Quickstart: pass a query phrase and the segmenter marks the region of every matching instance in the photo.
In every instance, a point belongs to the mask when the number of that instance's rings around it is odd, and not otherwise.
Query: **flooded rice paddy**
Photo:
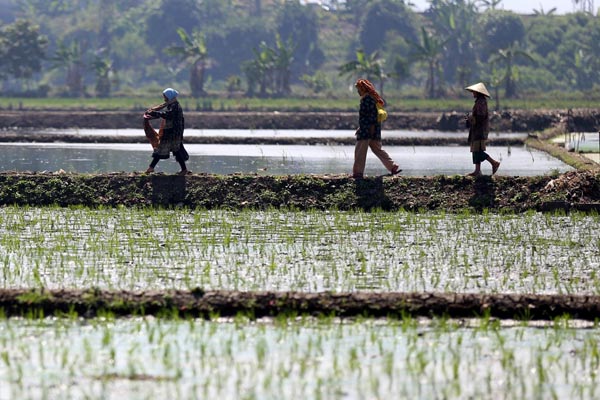
[[[216,174],[251,173],[274,175],[307,174],[351,174],[355,147],[339,145],[312,146],[308,145],[247,145],[237,144],[223,145],[191,144],[185,146],[191,157],[187,164],[193,172]],[[125,172],[142,171],[146,169],[151,160],[151,152],[148,145],[138,144],[23,144],[15,145],[1,144],[0,149],[0,170],[19,171],[60,171],[84,173]],[[398,162],[403,170],[402,174],[408,176],[419,176],[464,174],[474,170],[468,147],[426,146],[410,147],[388,146],[384,147],[393,159]],[[488,154],[502,162],[498,175],[521,176],[535,176],[572,171],[571,167],[545,153],[524,147],[489,147]],[[380,175],[388,172],[373,154],[368,153],[366,175]],[[180,167],[173,158],[159,162],[156,172],[175,173]],[[492,171],[487,162],[481,168],[487,175]]]
[[[350,145],[197,144],[196,144],[187,144],[186,148],[190,154],[189,167],[193,172],[216,174],[249,173],[276,175],[303,174],[338,174],[351,173],[354,155],[354,147]],[[151,150],[149,144],[122,144],[108,143],[86,144],[64,143],[2,143],[0,147],[0,170],[23,171],[60,171],[90,173],[144,171],[151,160]],[[472,171],[473,167],[468,146],[387,146],[383,146],[403,170],[402,175],[417,176],[465,174]],[[534,176],[573,170],[569,166],[545,153],[522,146],[490,146],[488,153],[503,163],[498,174],[513,176]],[[352,131],[223,131],[198,130],[187,132],[185,136],[277,138],[285,137],[298,138],[319,138],[352,137]],[[56,134],[64,134],[92,136],[96,135],[122,137],[140,136],[141,130],[129,130],[113,131],[93,130],[61,131]],[[436,138],[457,138],[457,133],[441,132],[430,132],[394,131],[386,133],[386,137],[411,137],[426,136]],[[376,157],[369,151],[365,173],[369,175],[379,175],[387,172]],[[179,170],[178,164],[172,159],[159,162],[157,172],[173,173]],[[496,136],[506,138],[522,138],[522,134],[503,133]],[[491,168],[484,162],[484,173],[491,173]]]
[[[568,133],[554,138],[553,143],[563,145],[566,149],[577,152],[586,153],[600,153],[600,133],[596,132],[578,132],[576,133]]]
[[[160,289],[201,287],[205,289],[300,291],[421,291],[550,294],[557,293],[600,294],[600,280],[597,272],[600,266],[600,217],[596,215],[572,214],[567,216],[533,213],[519,215],[473,214],[416,214],[405,212],[357,212],[313,211],[308,212],[199,210],[16,208],[0,208],[0,284],[5,288],[38,287],[55,288]]]
[[[75,319],[0,319],[0,399],[32,398],[115,399],[127,398],[134,399],[160,398],[277,399],[307,398],[312,399],[452,399],[524,399],[528,398],[589,399],[598,397],[598,370],[600,366],[599,330],[596,324],[573,329],[577,321],[559,320],[542,325],[521,323],[504,325],[492,320],[482,320],[475,322],[438,319],[428,321],[406,318],[398,321],[317,319],[307,318],[249,321],[242,318],[227,320],[174,320],[139,318],[113,320],[109,317],[86,321]]]
[[[113,318],[109,315],[87,320],[67,315],[57,318],[4,318],[0,309],[0,400],[59,398],[86,399],[212,398],[225,399],[295,399],[475,398],[480,399],[547,398],[591,399],[598,396],[599,345],[600,331],[597,324],[561,319],[545,324],[523,321],[420,319],[383,320],[285,317],[253,321],[241,317],[230,319]],[[519,215],[380,212],[376,213],[196,210],[48,208],[6,207],[0,208],[0,283],[1,287],[151,289],[202,287],[206,289],[333,291],[428,291],[599,294],[598,274],[600,216],[580,214],[558,215],[531,213]]]
[[[449,292],[566,294],[599,294],[600,218],[597,214],[550,215],[531,212],[521,215],[319,211],[299,212],[280,210],[259,211],[2,207],[0,211],[0,288],[26,288],[187,289],[191,288],[244,290]],[[563,319],[544,324],[492,320],[460,321],[440,319],[346,320],[284,317],[250,322],[247,318],[196,320],[141,318],[114,319],[110,316],[85,320],[70,316],[58,318],[5,318],[0,309],[0,400],[20,398],[131,399],[160,398],[278,399],[478,398],[483,399],[546,398],[588,399],[598,397],[598,371],[600,367],[599,326]],[[197,145],[188,145],[193,172],[281,174],[351,172],[353,146]],[[149,145],[90,144],[0,144],[0,170],[92,172],[143,171],[150,160]],[[472,169],[468,147],[385,147],[404,169],[404,175],[463,174]],[[503,161],[499,174],[533,176],[572,169],[545,154],[522,147],[490,147],[490,155]],[[366,172],[375,176],[386,172],[370,154]],[[174,172],[180,169],[173,160],[161,161],[158,171]]]

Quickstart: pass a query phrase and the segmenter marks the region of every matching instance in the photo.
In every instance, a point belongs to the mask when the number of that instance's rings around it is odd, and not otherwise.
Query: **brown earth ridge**
[[[192,174],[187,176],[131,173],[83,174],[58,172],[44,173],[0,172],[0,205],[37,206],[84,206],[91,207],[120,206],[181,207],[207,209],[219,208],[234,209],[261,209],[278,208],[300,210],[320,209],[355,210],[415,211],[438,210],[449,212],[473,211],[512,212],[561,210],[600,211],[600,171],[575,171],[559,175],[534,177],[484,176],[476,178],[460,176],[401,177],[378,176],[356,180],[346,175],[297,175],[281,176]]]
[[[338,293],[326,292],[313,293],[297,292],[270,292],[208,291],[198,288],[187,291],[178,290],[156,291],[112,291],[93,288],[88,290],[70,289],[51,290],[43,289],[0,289],[0,312],[8,317],[13,316],[43,317],[50,315],[91,318],[104,315],[125,316],[144,316],[151,315],[170,318],[194,318],[237,317],[241,315],[253,318],[283,316],[317,316],[350,318],[355,317],[396,318],[415,317],[468,318],[485,317],[522,320],[552,320],[565,317],[575,319],[596,321],[600,312],[600,296],[590,295],[563,295],[423,293],[367,292]]]
[[[185,111],[186,128],[193,129],[339,129],[355,129],[357,125],[357,112],[267,112]],[[0,110],[0,130],[25,128],[42,129],[53,128],[57,129],[80,128],[112,129],[141,128],[143,110],[138,111],[32,110]],[[535,132],[542,131],[561,124],[569,124],[570,129],[577,131],[596,131],[600,126],[600,109],[577,109],[575,110],[537,110],[525,111],[521,110],[494,112],[491,119],[491,124],[494,131],[511,132]],[[384,128],[393,129],[465,131],[464,120],[464,113],[450,111],[448,112],[390,112]]]

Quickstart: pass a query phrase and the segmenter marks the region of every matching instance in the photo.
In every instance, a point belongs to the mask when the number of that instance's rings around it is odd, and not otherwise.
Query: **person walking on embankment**
[[[489,116],[487,102],[487,98],[490,98],[490,94],[482,82],[473,85],[464,89],[470,91],[475,99],[475,103],[470,114],[465,117],[466,123],[469,130],[468,141],[472,155],[473,164],[475,165],[475,170],[467,175],[476,177],[482,175],[481,170],[481,163],[487,160],[492,166],[492,176],[496,173],[501,163],[493,159],[485,152],[489,131]]]
[[[151,108],[144,113],[144,127],[146,134],[149,138],[154,149],[152,156],[153,159],[145,173],[152,173],[160,160],[169,158],[172,152],[181,168],[179,175],[186,175],[192,172],[188,170],[185,162],[190,158],[183,145],[184,122],[183,111],[177,99],[179,93],[174,89],[168,88],[163,91],[163,98],[165,102],[159,106]],[[162,133],[154,135],[148,133],[149,129],[153,130],[148,121],[156,118],[162,118],[164,123],[160,125]]]
[[[366,79],[358,79],[355,85],[361,98],[359,110],[359,126],[355,133],[357,140],[355,148],[355,153],[353,169],[353,178],[358,179],[363,178],[368,148],[370,148],[392,175],[398,174],[401,170],[394,162],[386,151],[382,149],[381,138],[381,123],[378,119],[378,106],[383,107],[385,103],[370,81]]]

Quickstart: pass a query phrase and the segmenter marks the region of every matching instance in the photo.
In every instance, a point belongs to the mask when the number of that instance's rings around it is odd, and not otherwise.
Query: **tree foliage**
[[[297,76],[307,73],[313,73],[323,62],[323,54],[319,42],[319,32],[318,19],[314,9],[302,6],[298,0],[292,1],[285,1],[277,17],[276,35],[280,37],[283,42],[291,42],[295,44],[294,60],[292,68]]]
[[[573,4],[579,12],[563,15],[541,8],[525,16],[502,10],[502,0],[430,0],[426,12],[416,12],[408,0],[354,0],[327,2],[329,8],[292,0],[0,0],[3,10],[0,20],[0,78],[5,89],[34,85],[48,85],[52,95],[80,96],[85,95],[108,96],[172,86],[196,96],[231,87],[239,88],[238,79],[233,87],[226,81],[232,77],[244,77],[248,95],[284,96],[294,92],[296,85],[304,85],[315,93],[341,89],[339,72],[348,69],[342,78],[358,71],[382,86],[391,82],[395,90],[422,91],[427,98],[462,93],[463,86],[476,81],[485,81],[508,97],[541,90],[595,90],[600,84],[600,24],[591,11],[582,9],[588,2]]]
[[[14,23],[3,27],[0,31],[0,73],[6,76],[10,76],[19,80],[27,80],[32,78],[34,74],[40,71],[45,54],[47,43],[46,37],[41,35],[39,31],[39,27],[26,20],[18,20]]]
[[[495,54],[498,50],[507,48],[511,46],[515,43],[520,43],[524,41],[526,32],[522,18],[512,12],[502,11],[488,12],[484,14],[483,18],[482,29],[483,33],[482,38],[482,46],[488,57],[493,54]]]
[[[437,36],[429,32],[423,27],[421,29],[421,37],[420,42],[413,42],[413,59],[417,61],[422,61],[426,63],[428,72],[425,87],[425,92],[428,98],[436,98],[441,96],[441,89],[440,76],[441,78],[440,63],[444,47],[449,39],[444,40]]]
[[[396,32],[407,41],[415,41],[417,38],[417,29],[414,24],[415,14],[405,5],[403,1],[393,0],[378,0],[370,2],[366,9],[366,13],[364,18],[361,23],[359,37],[359,45],[367,54],[382,49],[387,32],[392,31]]]
[[[339,67],[339,74],[342,76],[349,76],[355,79],[361,78],[365,78],[378,83],[380,92],[383,96],[384,90],[384,83],[387,76],[384,71],[383,65],[384,61],[380,56],[378,50],[368,55],[364,50],[360,49],[356,51],[356,59],[347,62]]]
[[[181,61],[189,64],[190,74],[190,78],[189,82],[192,96],[196,98],[205,95],[204,85],[205,79],[205,74],[206,70],[209,65],[209,56],[204,36],[201,32],[195,31],[189,36],[183,28],[179,28],[177,32],[183,44],[179,46],[170,46],[165,49],[166,54],[176,57]]]

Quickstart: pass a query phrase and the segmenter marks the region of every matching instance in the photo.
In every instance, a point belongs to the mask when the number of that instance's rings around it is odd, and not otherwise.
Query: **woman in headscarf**
[[[473,164],[475,165],[475,170],[467,175],[470,176],[481,176],[481,162],[488,161],[492,166],[492,176],[496,173],[501,163],[493,159],[485,152],[489,131],[489,118],[487,100],[490,96],[488,91],[483,83],[478,83],[464,89],[472,92],[475,102],[471,113],[467,115],[466,120],[469,131],[468,141],[472,155]]]
[[[386,151],[382,149],[381,138],[381,124],[378,120],[378,109],[377,105],[383,107],[385,103],[370,81],[366,79],[358,79],[355,85],[361,98],[359,110],[359,126],[356,132],[357,142],[355,148],[355,156],[353,170],[353,177],[359,179],[363,177],[366,161],[367,152],[370,147],[373,152],[381,161],[388,171],[390,171],[390,175],[394,175],[400,172],[399,166],[394,162]]]
[[[163,91],[163,98],[165,103],[157,107],[152,108],[146,111],[144,115],[145,120],[160,118],[164,119],[164,123],[161,127],[162,134],[158,142],[153,142],[154,151],[152,155],[153,159],[145,173],[152,173],[160,159],[168,159],[172,152],[181,168],[179,175],[185,175],[190,173],[187,168],[185,162],[190,158],[183,145],[184,122],[183,111],[177,99],[178,93],[175,89],[168,88]],[[150,125],[145,123],[145,129],[147,132],[146,125]]]

